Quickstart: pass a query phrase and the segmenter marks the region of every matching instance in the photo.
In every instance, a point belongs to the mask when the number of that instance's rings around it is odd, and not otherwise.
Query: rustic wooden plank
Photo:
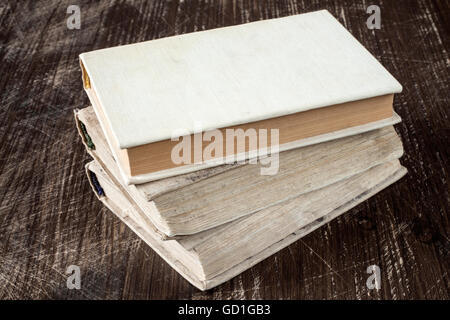
[[[368,1],[330,0],[318,1],[232,1],[220,0],[79,2],[82,21],[81,30],[68,30],[66,25],[68,1],[18,2],[8,0],[0,5],[0,257],[0,298],[126,299],[169,298],[285,298],[376,299],[449,298],[449,146],[448,83],[449,49],[449,1],[379,1],[382,19],[380,30],[368,30],[366,25]],[[410,170],[407,177],[346,214],[257,265],[234,279],[210,291],[201,292],[192,287],[98,202],[85,179],[83,166],[89,159],[78,139],[72,117],[72,109],[87,106],[88,100],[82,89],[77,56],[81,52],[188,32],[311,11],[326,8],[344,24],[351,33],[369,49],[404,86],[404,91],[396,98],[394,107],[404,121],[396,127],[404,143],[405,153],[401,163]],[[66,268],[72,264],[80,266],[82,279],[80,291],[66,288]],[[366,288],[367,266],[377,264],[382,272],[381,291]]]

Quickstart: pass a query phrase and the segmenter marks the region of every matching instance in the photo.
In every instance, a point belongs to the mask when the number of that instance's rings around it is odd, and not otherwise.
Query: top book
[[[169,158],[176,142],[171,140],[176,136],[188,136],[216,129],[234,128],[279,129],[279,148],[283,150],[331,139],[333,132],[341,132],[341,136],[392,124],[393,111],[392,106],[393,94],[401,91],[402,87],[393,77],[327,10],[192,33],[84,53],[80,55],[84,86],[125,179],[130,183],[139,183],[196,170],[219,164],[230,155],[230,151],[212,153],[209,158],[193,159],[191,164],[176,164]],[[253,146],[245,143],[245,150],[232,149],[232,153],[248,158],[261,154],[262,145]],[[264,146],[274,146],[273,139]]]

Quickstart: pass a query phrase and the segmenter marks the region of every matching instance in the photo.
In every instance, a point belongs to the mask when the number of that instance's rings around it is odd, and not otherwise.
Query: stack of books
[[[75,111],[76,124],[83,142],[93,161],[86,165],[87,177],[97,197],[120,219],[188,281],[202,291],[223,283],[357,205],[401,178],[407,170],[398,162],[403,153],[402,143],[392,126],[401,120],[393,109],[394,94],[401,91],[401,86],[377,60],[328,12],[324,10],[310,13],[199,32],[89,52],[80,55],[83,83],[92,106]]]

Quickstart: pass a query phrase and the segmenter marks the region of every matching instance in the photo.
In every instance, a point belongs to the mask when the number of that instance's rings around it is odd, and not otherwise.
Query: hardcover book
[[[86,166],[88,178],[95,193],[102,202],[170,265],[193,285],[202,290],[210,289],[230,279],[340,215],[398,180],[407,172],[401,165],[397,159],[373,167],[366,171],[317,190],[283,201],[236,220],[203,232],[164,242],[153,228],[149,227],[138,212],[132,200],[95,160]]]
[[[384,163],[398,159],[403,153],[402,143],[392,126],[379,129],[368,132],[305,147],[281,152],[276,160],[279,167],[276,175],[260,175],[262,164],[237,163],[230,165],[223,165],[194,172],[137,185],[127,185],[122,182],[117,164],[112,155],[93,110],[89,107],[75,112],[75,117],[82,140],[90,154],[105,170],[118,188],[131,199],[136,211],[145,223],[164,239],[180,236],[194,234],[234,221],[288,200],[325,187]]]
[[[273,149],[283,151],[391,125],[397,122],[398,118],[393,111],[393,96],[403,89],[393,77],[327,10],[192,33],[84,53],[80,57],[84,85],[124,181],[128,184],[143,183],[250,158],[261,157],[271,153]],[[173,161],[173,149],[182,142],[186,142],[182,151],[183,161]],[[257,143],[251,143],[245,139],[250,134],[257,134]],[[244,143],[237,143],[238,136],[243,133]],[[223,137],[223,144],[210,145]]]

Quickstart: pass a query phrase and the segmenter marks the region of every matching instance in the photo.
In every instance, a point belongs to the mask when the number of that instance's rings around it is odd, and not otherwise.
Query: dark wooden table
[[[23,1],[3,0],[0,7],[0,299],[164,299],[168,298],[195,299],[213,298],[236,299],[449,299],[449,230],[449,131],[449,41],[450,1],[331,1],[188,1]],[[88,99],[82,88],[78,59],[79,54],[86,51],[201,30],[312,11],[327,8],[404,86],[404,91],[395,98],[395,109],[404,120],[396,127],[403,140],[405,151],[402,162],[410,172],[405,178],[354,209],[228,282],[207,292],[202,292],[191,286],[101,204],[90,190],[83,167],[90,160],[79,140],[74,124],[72,109],[88,106]],[[381,30],[368,30],[366,7],[375,3],[381,7]],[[68,265],[79,265],[81,272],[81,290],[69,290],[66,285]],[[69,4],[79,4],[81,11],[81,29],[69,30],[66,23]],[[379,265],[381,272],[381,290],[370,290],[366,285],[369,265]]]

